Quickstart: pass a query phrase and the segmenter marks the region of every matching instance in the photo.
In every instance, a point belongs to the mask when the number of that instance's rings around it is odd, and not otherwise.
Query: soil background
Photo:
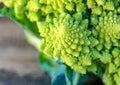
[[[37,60],[38,51],[32,46],[30,44],[29,45],[25,39],[23,28],[9,19],[5,17],[0,17],[0,85],[50,85],[50,78],[46,72],[41,69],[40,68],[38,63]]]

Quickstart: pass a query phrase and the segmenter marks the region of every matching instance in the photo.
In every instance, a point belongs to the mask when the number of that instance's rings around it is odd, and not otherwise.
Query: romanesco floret
[[[18,1],[12,0],[1,0],[4,4],[12,9],[14,9],[15,17],[20,20],[24,18],[28,18],[31,22],[35,22],[37,27],[38,27],[40,34],[42,38],[41,40],[40,51],[42,51],[47,55],[59,59],[76,71],[80,72],[80,73],[84,74],[88,71],[93,72],[101,76],[106,85],[120,85],[120,0],[16,0]]]

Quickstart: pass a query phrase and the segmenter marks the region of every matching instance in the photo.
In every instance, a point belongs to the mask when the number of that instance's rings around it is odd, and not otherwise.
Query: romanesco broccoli
[[[83,74],[84,74],[88,71],[93,72],[99,75],[99,71],[102,71],[102,75],[100,75],[103,79],[106,85],[120,85],[120,0],[1,0],[4,4],[12,9],[14,9],[15,17],[20,20],[21,20],[26,17],[32,22],[35,22],[39,30],[42,42],[41,41],[40,50],[42,51],[47,55],[54,58],[61,59],[64,63],[68,65],[73,69]]]

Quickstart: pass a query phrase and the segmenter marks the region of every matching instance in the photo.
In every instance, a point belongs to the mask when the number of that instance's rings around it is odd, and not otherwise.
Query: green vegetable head
[[[7,6],[14,10],[15,15],[18,20],[22,20],[25,18],[36,24],[38,28],[40,33],[41,39],[40,51],[42,51],[47,55],[56,59],[60,59],[63,62],[68,65],[73,69],[78,72],[84,74],[88,71],[93,72],[97,74],[102,77],[104,82],[108,85],[119,85],[120,79],[120,26],[120,0],[16,0],[2,0],[3,3]]]

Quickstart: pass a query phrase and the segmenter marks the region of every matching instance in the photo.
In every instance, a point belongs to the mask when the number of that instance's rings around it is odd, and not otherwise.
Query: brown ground
[[[8,78],[9,81],[8,82],[7,80],[8,84],[3,82],[1,83],[2,80],[1,79],[3,76],[0,74],[0,85],[50,85],[50,79],[46,73],[42,70],[39,67],[37,61],[37,57],[38,51],[33,47],[26,42],[24,38],[24,33],[22,27],[21,27],[13,22],[7,18],[1,18],[0,16],[0,73],[1,73],[5,74],[3,75],[8,77],[5,78]],[[14,80],[15,78],[16,84],[15,82],[10,84],[9,82],[11,82],[13,77]],[[30,83],[28,82],[33,82],[36,81],[38,82],[36,83],[27,84]],[[22,78],[19,76],[23,76]],[[28,83],[24,83],[27,81]],[[40,81],[37,81],[38,79]],[[34,76],[35,74],[35,78]],[[25,77],[26,76],[28,77]]]

